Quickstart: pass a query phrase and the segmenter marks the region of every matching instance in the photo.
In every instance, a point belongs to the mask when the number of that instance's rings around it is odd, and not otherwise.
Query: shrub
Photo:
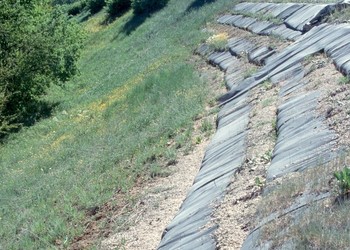
[[[76,62],[79,56],[83,40],[83,34],[79,26],[71,21],[63,12],[62,7],[52,8],[51,4],[42,4],[37,1],[17,1],[17,4],[13,4],[14,1],[5,1],[0,9],[0,15],[3,19],[0,22],[0,29],[3,33],[0,36],[0,109],[0,138],[14,129],[19,128],[21,124],[25,124],[29,125],[35,122],[37,112],[40,108],[40,97],[45,95],[46,91],[51,84],[56,84],[61,85],[77,73],[77,67]]]
[[[115,16],[124,12],[130,8],[131,6],[131,0],[107,0],[106,7],[107,7],[107,11],[110,16]]]
[[[106,4],[105,0],[89,0],[87,4],[88,6],[89,11],[90,9],[91,14],[94,14],[100,11]]]
[[[68,6],[67,13],[70,15],[76,15],[80,13],[86,6],[86,1],[78,1],[76,2],[75,2]]]
[[[135,13],[138,14],[145,13],[149,13],[153,12],[162,8],[167,4],[168,0],[132,0],[132,7]]]
[[[338,180],[339,184],[340,191],[342,195],[348,194],[350,191],[350,169],[346,167],[341,171],[337,172],[334,173],[334,177]]]
[[[52,3],[54,5],[62,5],[75,3],[80,1],[78,0],[53,0]]]

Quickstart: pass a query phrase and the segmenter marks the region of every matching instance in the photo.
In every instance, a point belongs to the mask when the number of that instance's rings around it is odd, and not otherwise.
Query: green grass
[[[301,195],[305,195],[308,204],[306,210],[295,219],[288,215],[279,216],[274,220],[265,225],[262,230],[262,234],[260,239],[262,242],[269,241],[271,248],[278,249],[286,242],[290,241],[295,245],[295,249],[345,249],[349,246],[350,240],[349,232],[350,228],[350,223],[348,211],[350,200],[339,194],[339,189],[337,181],[334,177],[334,173],[342,169],[345,163],[349,159],[347,153],[331,162],[325,164],[321,164],[317,167],[300,172],[292,173],[283,177],[270,186],[268,190],[268,194],[262,199],[257,211],[258,221],[274,213],[280,213],[289,207],[297,201]],[[329,192],[329,197],[325,199],[317,201],[307,198],[311,193],[315,196]]]
[[[338,79],[338,83],[341,85],[349,84],[350,82],[350,77],[348,76],[343,76]]]
[[[297,249],[348,249],[350,244],[350,217],[348,216],[350,201],[347,200],[342,203],[331,206],[316,204],[311,205],[311,209],[301,216],[300,222],[291,229],[292,233],[295,237],[294,240]]]
[[[346,22],[348,23],[350,19],[350,9],[348,8],[344,8],[346,9],[338,10],[337,10],[334,12],[329,16],[325,18],[325,21],[331,23],[341,23]]]
[[[192,52],[200,42],[210,37],[212,33],[200,31],[208,21],[214,21],[217,13],[232,6],[232,1],[228,0],[217,1],[211,4],[206,4],[188,14],[186,10],[191,3],[186,0],[171,0],[167,7],[150,17],[134,17],[130,11],[107,26],[101,24],[105,19],[105,13],[99,13],[83,24],[90,34],[80,62],[80,74],[63,88],[54,87],[45,98],[48,102],[60,102],[51,118],[40,121],[36,125],[11,136],[0,148],[0,249],[51,249],[56,248],[55,242],[62,242],[61,247],[66,248],[75,236],[80,235],[84,229],[85,215],[89,208],[101,205],[111,198],[116,191],[126,192],[131,189],[137,179],[146,179],[166,173],[162,162],[172,162],[176,159],[173,149],[184,147],[191,141],[191,133],[194,117],[201,113],[208,96],[208,86],[206,82],[202,82],[194,66],[190,64]],[[166,145],[169,140],[176,141],[172,149]]]

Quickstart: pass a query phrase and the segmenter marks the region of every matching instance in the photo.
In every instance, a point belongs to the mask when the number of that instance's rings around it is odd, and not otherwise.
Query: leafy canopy
[[[51,84],[61,84],[65,82],[77,73],[76,63],[82,46],[83,34],[78,25],[71,22],[68,18],[58,6],[52,6],[50,0],[8,0],[4,1],[0,1],[0,135],[7,133],[12,129],[19,126],[23,123],[32,123],[35,118],[33,114],[37,113],[39,97],[43,95]]]

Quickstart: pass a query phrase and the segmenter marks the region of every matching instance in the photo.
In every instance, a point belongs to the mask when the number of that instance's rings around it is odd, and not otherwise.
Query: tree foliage
[[[106,0],[88,0],[87,4],[89,11],[90,9],[91,14],[94,14],[98,12],[103,9],[103,8],[106,4]]]
[[[121,14],[127,10],[131,7],[131,0],[107,0],[107,6],[106,4],[107,13],[111,16],[115,16]]]
[[[54,8],[49,0],[7,0],[5,1],[0,1],[0,109],[0,135],[8,132],[15,127],[17,127],[37,108],[36,105],[42,96],[46,91],[50,84],[61,84],[65,82],[77,73],[76,62],[82,45],[83,35],[78,26],[70,21],[57,6]]]

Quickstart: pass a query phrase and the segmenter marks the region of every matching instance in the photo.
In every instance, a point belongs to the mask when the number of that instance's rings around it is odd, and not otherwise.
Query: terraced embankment
[[[332,202],[331,182],[332,174],[341,164],[332,164],[335,160],[340,158],[349,148],[349,142],[345,138],[349,138],[349,99],[350,89],[348,85],[339,85],[338,80],[343,75],[350,77],[350,24],[329,24],[323,23],[324,18],[335,10],[349,7],[346,2],[335,4],[296,4],[242,3],[235,6],[231,14],[222,15],[217,22],[232,30],[243,29],[258,35],[268,35],[295,42],[284,48],[274,48],[261,42],[253,36],[229,38],[225,51],[218,51],[208,44],[202,44],[197,51],[212,64],[224,71],[228,92],[219,99],[221,107],[217,120],[217,131],[207,149],[198,174],[179,211],[164,232],[158,249],[250,249],[295,248],[305,239],[301,239],[299,225],[314,204],[329,207]],[[268,112],[273,129],[267,133],[258,134],[264,127],[259,128],[256,117],[263,118],[259,113],[267,106],[271,106]],[[241,68],[247,61],[262,66],[254,73],[247,75]],[[307,242],[316,248],[328,246]],[[237,213],[230,213],[236,206],[241,206]],[[297,186],[293,189],[286,188],[291,183]],[[267,100],[266,105],[262,105],[262,100]],[[242,35],[241,31],[231,33]],[[224,218],[225,212],[231,215]],[[229,228],[233,223],[237,227]],[[261,194],[262,199],[256,199]]]

